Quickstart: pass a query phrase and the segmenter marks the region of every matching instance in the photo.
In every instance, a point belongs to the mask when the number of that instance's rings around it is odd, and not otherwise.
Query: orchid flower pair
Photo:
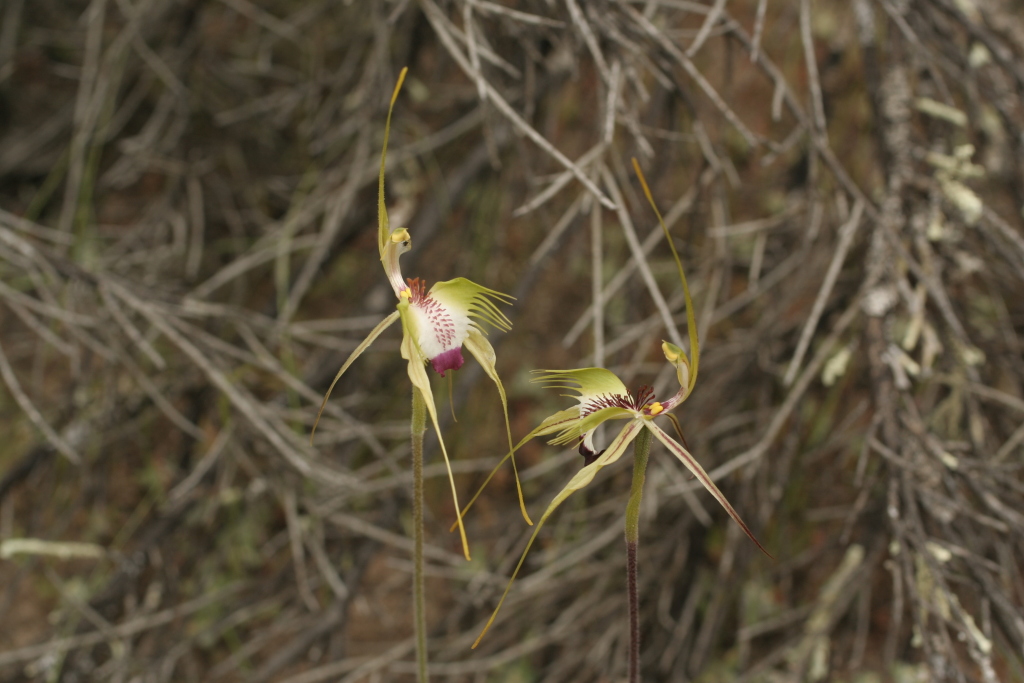
[[[464,278],[438,282],[428,290],[420,278],[403,280],[398,259],[411,248],[411,237],[406,227],[391,229],[385,202],[384,187],[387,145],[392,111],[407,72],[405,67],[400,74],[389,105],[381,157],[378,187],[378,243],[380,258],[398,302],[396,310],[379,323],[351,354],[338,372],[324,396],[313,432],[334,387],[353,362],[368,348],[379,335],[397,320],[401,320],[403,335],[400,349],[402,357],[408,361],[408,374],[415,391],[419,391],[424,400],[444,456],[456,511],[460,509],[449,458],[440,429],[428,375],[425,369],[427,362],[444,378],[446,372],[460,369],[464,363],[463,346],[473,355],[496,385],[502,402],[510,451],[512,444],[505,390],[496,370],[496,355],[478,323],[482,321],[497,329],[508,331],[512,325],[495,303],[510,304],[512,297],[484,287]],[[466,560],[470,559],[468,543],[460,514],[456,520]],[[526,511],[514,459],[513,465],[522,514],[528,523],[533,525]]]
[[[484,335],[480,322],[506,332],[512,325],[496,304],[509,304],[513,298],[462,278],[437,283],[428,290],[420,279],[403,279],[399,264],[400,256],[410,249],[411,239],[408,229],[390,227],[384,196],[386,154],[392,110],[407,72],[403,69],[393,92],[386,121],[378,184],[378,248],[383,267],[398,301],[396,310],[379,323],[349,356],[328,388],[313,428],[314,432],[331,392],[344,373],[384,330],[400,319],[403,333],[400,355],[408,362],[408,374],[413,386],[413,446],[415,499],[422,505],[422,472],[415,469],[422,466],[423,404],[429,414],[445,460],[457,515],[453,530],[458,527],[465,556],[470,558],[463,517],[480,492],[461,511],[448,454],[442,437],[425,364],[429,363],[440,376],[463,365],[462,348],[468,349],[497,387],[503,407],[509,446],[508,453],[483,484],[481,492],[505,460],[512,460],[521,511],[528,524],[533,524],[526,511],[515,462],[515,451],[537,436],[555,435],[550,444],[576,446],[584,457],[584,465],[559,492],[544,511],[497,607],[472,647],[476,647],[493,622],[544,523],[569,496],[589,485],[600,470],[618,461],[632,442],[638,443],[633,489],[627,511],[627,545],[635,560],[637,520],[650,434],[654,436],[692,473],[763,552],[767,552],[690,452],[654,423],[655,418],[664,415],[675,421],[670,411],[687,399],[695,386],[699,364],[699,345],[693,306],[685,275],[671,238],[636,159],[632,162],[647,198],[655,212],[672,251],[684,291],[690,350],[689,360],[681,348],[665,341],[661,347],[667,361],[674,366],[680,387],[673,396],[658,402],[651,387],[642,387],[632,394],[614,374],[603,368],[540,371],[537,381],[551,388],[573,391],[578,404],[549,416],[513,448],[505,392],[495,367],[495,351]],[[421,681],[426,679],[426,656],[422,577],[422,517],[417,530],[417,605],[418,653]],[[610,420],[627,420],[606,450],[598,451],[593,441],[596,428]]]

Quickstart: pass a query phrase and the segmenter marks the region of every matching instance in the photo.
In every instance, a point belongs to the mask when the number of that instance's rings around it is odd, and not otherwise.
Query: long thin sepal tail
[[[576,406],[556,413],[548,417],[536,428],[525,437],[513,448],[503,458],[492,470],[481,485],[478,490],[462,510],[463,518],[477,500],[496,473],[513,454],[529,441],[538,436],[549,434],[563,429],[569,424],[579,419],[580,409]],[[448,531],[455,531],[456,524],[453,524]]]
[[[691,392],[696,382],[699,364],[699,340],[693,304],[687,282],[681,262],[667,227],[655,203],[649,187],[637,160],[633,158],[632,163],[646,197],[655,213],[662,228],[676,263],[683,287],[686,308],[687,322],[690,343],[691,369],[687,394]]]
[[[381,333],[396,321],[399,317],[398,311],[395,311],[379,323],[351,354],[334,378],[324,396],[310,435],[310,444],[312,445],[316,428],[321,417],[327,402],[336,384],[350,366]]]
[[[380,257],[383,259],[390,233],[390,225],[385,203],[385,196],[384,192],[386,157],[392,111],[409,68],[405,67],[401,71],[391,98],[385,128],[384,139],[382,149],[379,175],[378,196],[378,242]]]
[[[476,648],[493,623],[517,576],[525,561],[527,555],[544,524],[554,511],[571,495],[589,484],[600,469],[617,461],[643,427],[640,421],[632,421],[626,425],[609,446],[607,450],[594,462],[578,471],[562,490],[553,499],[539,520],[496,608],[471,648]]]
[[[452,470],[438,421],[436,408],[431,391],[429,378],[426,373],[422,355],[417,346],[409,326],[407,313],[409,304],[399,304],[399,313],[402,319],[403,329],[403,339],[401,347],[401,356],[408,361],[408,375],[414,387],[421,392],[440,444],[447,470],[451,488],[463,550],[466,559],[470,560],[468,542],[463,523]]]
[[[522,489],[514,456],[514,448],[512,440],[508,414],[508,408],[505,390],[496,370],[496,355],[492,346],[486,338],[477,329],[471,329],[464,345],[480,364],[486,373],[496,385],[501,399],[506,426],[509,448],[509,456],[511,460],[515,479],[521,512],[526,522],[532,527],[533,523],[526,510]]]
[[[668,449],[701,483],[707,489],[745,533],[758,547],[764,554],[773,559],[771,555],[757,539],[735,510],[702,467],[688,451],[652,422],[648,422],[647,426],[653,433]]]

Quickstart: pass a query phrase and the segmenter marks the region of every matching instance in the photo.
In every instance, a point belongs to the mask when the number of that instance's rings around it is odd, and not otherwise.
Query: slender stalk
[[[629,613],[630,640],[629,647],[629,683],[639,683],[640,679],[639,663],[640,641],[639,606],[637,586],[637,552],[639,536],[639,519],[642,494],[651,441],[651,432],[645,428],[641,430],[634,442],[634,468],[629,499],[626,510],[625,537],[627,549],[627,586]]]
[[[419,683],[427,683],[428,677],[427,635],[424,580],[423,523],[424,488],[423,465],[423,441],[426,428],[426,407],[425,400],[418,388],[413,386],[411,428],[411,442],[413,473],[413,513],[414,567],[413,586],[414,608],[414,626],[416,639],[417,673]]]

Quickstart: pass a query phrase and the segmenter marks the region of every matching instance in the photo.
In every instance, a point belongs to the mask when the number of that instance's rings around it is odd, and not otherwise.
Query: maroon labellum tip
[[[460,369],[464,363],[464,359],[461,352],[461,347],[457,347],[441,353],[430,361],[434,370],[444,377],[447,371]]]

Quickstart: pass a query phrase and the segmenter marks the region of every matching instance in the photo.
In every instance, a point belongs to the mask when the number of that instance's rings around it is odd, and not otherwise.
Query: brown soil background
[[[462,276],[515,296],[510,334],[492,333],[516,439],[568,401],[529,383],[531,369],[606,365],[632,387],[652,383],[664,396],[675,379],[658,348],[669,333],[655,299],[663,297],[682,336],[686,321],[674,265],[628,163],[640,159],[689,273],[703,345],[699,384],[678,414],[689,446],[775,557],[765,559],[663,449],[653,449],[641,522],[640,576],[645,681],[1024,681],[1024,356],[1024,4],[1016,0],[451,1],[225,0],[5,0],[0,6],[0,260],[0,681],[411,681],[409,390],[395,329],[383,335],[338,384],[311,449],[307,442],[320,397],[344,359],[394,304],[374,250],[376,174],[388,96],[403,65],[411,71],[394,113],[386,186],[393,225],[407,225],[414,239],[403,270],[430,282]],[[450,495],[434,437],[428,434],[428,605],[433,680],[496,682],[624,680],[627,636],[622,530],[630,467],[623,461],[565,504],[544,530],[494,627],[477,650],[470,651],[529,535],[504,469],[466,521],[474,560],[460,558]],[[453,380],[454,422],[445,381],[435,386],[461,497],[470,495],[505,451],[504,428],[495,389],[471,359]],[[526,498],[535,519],[582,461],[538,439],[518,454]]]

